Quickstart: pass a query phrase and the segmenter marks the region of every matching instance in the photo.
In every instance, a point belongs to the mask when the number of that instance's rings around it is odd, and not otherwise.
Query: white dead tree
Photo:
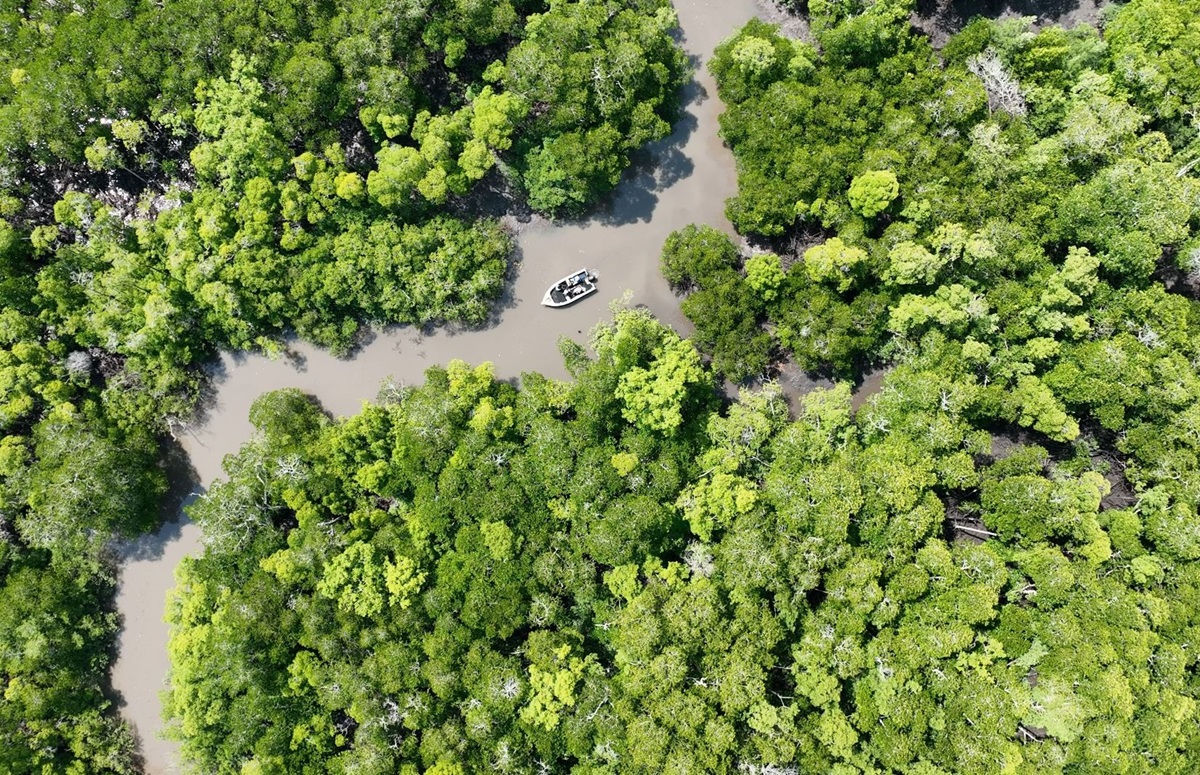
[[[738,764],[738,771],[750,775],[799,775],[799,769],[795,767],[771,764],[759,764],[742,761]]]
[[[990,112],[1003,111],[1015,116],[1025,116],[1027,110],[1024,94],[1019,82],[1010,74],[996,51],[990,47],[983,52],[969,59],[967,63],[968,69],[982,81],[987,97]]]
[[[212,489],[202,497],[204,513],[204,532],[203,541],[207,546],[218,545],[237,550],[247,545],[258,532],[271,524],[272,507],[269,492],[260,479],[255,484],[245,481],[230,482]]]
[[[701,578],[710,576],[714,570],[714,563],[713,556],[701,542],[693,541],[687,547],[685,551],[684,560],[692,574]]]
[[[1200,286],[1200,248],[1195,248],[1190,251],[1184,262],[1184,270],[1189,283],[1196,286]]]
[[[86,351],[76,350],[67,355],[65,363],[65,367],[67,371],[71,376],[79,378],[84,378],[88,376],[93,372],[94,360],[91,354]]]

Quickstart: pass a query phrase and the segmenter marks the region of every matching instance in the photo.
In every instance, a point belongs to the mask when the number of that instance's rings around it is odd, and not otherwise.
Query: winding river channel
[[[220,473],[221,460],[250,437],[249,406],[262,392],[293,386],[315,395],[334,416],[354,415],[388,377],[407,383],[420,382],[425,368],[457,358],[473,363],[493,360],[498,378],[511,378],[531,370],[557,377],[566,376],[556,344],[561,335],[582,339],[593,325],[609,317],[609,302],[629,290],[634,303],[646,305],[662,320],[683,332],[686,328],[677,300],[658,272],[658,253],[667,234],[690,223],[705,223],[733,232],[723,213],[725,199],[737,192],[734,159],[718,138],[718,116],[722,110],[714,84],[703,65],[714,46],[756,14],[755,0],[675,0],[682,30],[682,43],[697,65],[695,80],[685,89],[686,113],[669,138],[653,145],[620,185],[611,203],[583,222],[562,224],[536,223],[522,229],[517,240],[517,261],[497,323],[481,331],[421,333],[401,328],[380,333],[351,359],[339,359],[306,344],[295,343],[292,356],[273,361],[256,354],[226,353],[214,367],[214,397],[202,422],[177,435],[191,463],[193,487],[185,502],[201,494]],[[180,514],[174,522],[126,547],[116,605],[124,621],[112,681],[125,715],[139,736],[147,774],[179,772],[177,745],[161,739],[160,698],[168,673],[167,627],[163,620],[166,594],[173,584],[173,570],[184,556],[201,551],[200,530]],[[548,284],[582,266],[600,271],[600,293],[571,308],[553,311],[539,305]]]

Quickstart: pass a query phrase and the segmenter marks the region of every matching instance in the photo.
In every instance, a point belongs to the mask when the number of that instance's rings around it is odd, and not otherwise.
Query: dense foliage
[[[902,6],[881,2],[848,19],[814,9],[814,26],[824,53],[779,36],[770,26],[754,22],[719,47],[711,65],[731,109],[722,117],[723,132],[737,155],[742,186],[728,210],[738,228],[760,234],[806,234],[814,238],[762,304],[779,345],[805,366],[849,374],[871,360],[939,357],[939,368],[971,397],[964,407],[977,423],[1017,424],[1064,443],[1083,437],[1129,457],[1128,478],[1139,491],[1168,493],[1178,508],[1194,514],[1200,495],[1197,447],[1189,431],[1200,409],[1200,314],[1194,296],[1200,280],[1200,243],[1194,233],[1200,206],[1200,181],[1193,176],[1197,132],[1158,98],[1167,89],[1194,103],[1200,96],[1186,66],[1173,71],[1152,55],[1187,37],[1166,22],[1191,14],[1183,5],[1141,0],[1115,13],[1110,42],[1090,28],[1030,30],[1030,20],[975,21],[937,53],[908,26]],[[701,294],[713,294],[710,254],[731,249],[715,238],[701,250],[681,250],[669,240],[663,256],[670,276],[695,275]],[[754,258],[740,274],[728,263],[722,283],[750,286]],[[721,330],[700,338],[722,363]],[[707,320],[746,313],[721,310]]]
[[[73,569],[51,562],[42,552],[20,552],[0,545],[0,676],[3,680],[4,700],[0,705],[0,771],[8,773],[99,773],[121,775],[135,771],[134,745],[128,729],[111,711],[111,703],[105,693],[108,683],[109,645],[119,627],[116,614],[111,611],[112,581],[97,573],[79,574]]]
[[[254,403],[255,440],[225,462],[228,477],[191,509],[205,529],[206,554],[184,562],[170,611],[173,672],[166,712],[198,772],[957,773],[1189,773],[1200,756],[1196,635],[1200,630],[1200,202],[1196,0],[1132,0],[1096,29],[1034,29],[1029,20],[974,21],[938,52],[909,26],[911,2],[811,2],[812,46],[755,21],[719,47],[712,61],[741,184],[728,212],[737,229],[778,249],[743,257],[727,236],[702,225],[673,234],[663,249],[663,274],[682,291],[700,352],[641,311],[620,311],[583,345],[564,343],[571,383],[526,374],[519,389],[461,362],[430,370],[422,387],[389,386],[358,416],[334,423],[298,391],[270,393]],[[3,11],[0,52],[10,76],[0,88],[0,385],[0,690],[0,770],[128,773],[134,766],[128,731],[112,716],[102,687],[114,628],[104,543],[147,524],[164,489],[156,436],[192,408],[198,363],[220,346],[273,348],[285,329],[344,351],[367,322],[481,321],[504,276],[509,240],[495,223],[466,216],[477,182],[502,175],[545,212],[574,212],[614,185],[633,147],[665,133],[685,62],[670,37],[675,18],[662,0],[225,4],[99,0],[85,4],[27,3]],[[800,398],[794,421],[773,384],[721,405],[714,377],[758,375],[782,354],[842,379],[886,362],[882,390],[855,410],[848,381]]]
[[[721,129],[738,159],[740,190],[727,209],[738,230],[792,248],[783,289],[760,300],[760,318],[771,321],[777,346],[804,366],[849,375],[874,359],[893,357],[917,341],[931,325],[992,346],[1011,386],[1021,377],[1047,373],[1082,340],[1107,337],[1096,315],[1141,293],[1140,307],[1161,296],[1162,267],[1197,287],[1200,271],[1194,228],[1197,210],[1196,129],[1177,107],[1200,100],[1194,65],[1172,64],[1175,44],[1186,50],[1194,3],[1133,2],[1115,14],[1103,38],[1091,27],[1031,29],[1030,20],[974,21],[938,52],[908,26],[907,5],[881,1],[843,18],[844,6],[814,5],[812,23],[821,49],[780,37],[771,26],[755,21],[718,48],[711,65],[727,108]],[[746,315],[745,307],[705,302],[695,321]],[[721,285],[738,286],[734,273],[717,282],[699,278],[701,291],[715,298]],[[1034,299],[1055,276],[1067,287]],[[720,359],[720,330],[703,342]],[[1173,319],[1164,309],[1145,315]],[[679,267],[687,258],[663,256]]]
[[[924,773],[1138,772],[1188,772],[1199,751],[1194,636],[1200,623],[1200,573],[1194,523],[1168,489],[1148,490],[1136,508],[1116,507],[1108,495],[1120,472],[1090,447],[1028,444],[997,448],[971,417],[972,392],[937,354],[917,357],[894,369],[883,392],[854,414],[848,383],[804,397],[796,422],[773,384],[720,409],[695,351],[641,312],[623,312],[593,333],[594,361],[576,344],[565,347],[575,382],[562,384],[527,373],[519,391],[462,362],[429,370],[424,387],[388,388],[358,416],[334,423],[297,390],[266,394],[253,408],[257,437],[227,462],[227,476],[191,512],[204,526],[208,550],[183,564],[171,613],[173,675],[168,707],[187,756],[203,772]]]
[[[826,762],[810,769],[845,772],[1187,772],[1197,759],[1195,659],[1189,656],[1200,555],[1200,205],[1200,140],[1190,106],[1200,103],[1200,81],[1192,54],[1200,4],[1137,0],[1113,12],[1102,36],[1092,27],[1033,29],[1031,19],[972,22],[939,52],[909,27],[907,3],[883,0],[861,5],[809,3],[817,47],[784,38],[771,26],[754,21],[718,47],[711,66],[727,108],[721,128],[737,159],[740,186],[727,211],[738,230],[781,250],[742,258],[732,241],[711,229],[690,227],[669,237],[661,257],[665,277],[690,294],[683,304],[714,367],[735,379],[753,375],[784,354],[806,368],[849,378],[881,362],[891,369],[878,395],[856,414],[845,442],[868,457],[848,457],[840,479],[820,479],[793,462],[780,477],[781,450],[762,482],[766,495],[796,494],[796,514],[842,515],[859,559],[844,571],[816,570],[799,626],[784,637],[794,648],[794,705],[777,691],[777,704],[814,726]],[[822,556],[817,526],[794,543],[807,558]],[[914,488],[901,511],[877,513],[897,488]],[[898,459],[873,474],[869,457],[886,448]],[[947,555],[931,535],[936,522],[953,539]],[[937,552],[945,574],[928,565]]]
[[[505,283],[511,239],[495,219],[479,217],[471,195],[486,177],[488,188],[509,187],[549,214],[577,212],[611,189],[637,146],[668,133],[688,64],[672,37],[676,20],[667,0],[327,2],[316,3],[93,0],[67,4],[37,0],[0,8],[0,371],[0,618],[28,621],[21,627],[0,627],[0,771],[130,772],[130,740],[99,690],[112,646],[110,539],[142,530],[156,519],[165,484],[158,442],[190,420],[201,386],[200,366],[220,348],[278,350],[289,332],[346,353],[372,323],[481,325]]]

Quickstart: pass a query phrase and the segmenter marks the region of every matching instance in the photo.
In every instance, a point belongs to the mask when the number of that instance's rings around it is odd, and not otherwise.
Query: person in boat
[[[556,287],[557,290],[566,291],[572,288],[576,288],[582,283],[589,279],[589,272],[583,271],[561,281]]]
[[[548,291],[542,303],[551,306],[565,306],[595,291],[597,275],[589,270],[584,269],[557,282]]]

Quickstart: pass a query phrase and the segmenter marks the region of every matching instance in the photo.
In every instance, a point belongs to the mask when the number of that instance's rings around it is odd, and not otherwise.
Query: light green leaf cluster
[[[316,585],[318,595],[337,601],[339,608],[362,617],[374,617],[379,615],[388,603],[403,609],[410,605],[412,596],[418,592],[426,576],[410,558],[402,556],[396,559],[379,562],[374,547],[367,542],[359,541],[352,544],[329,562]]]
[[[771,301],[776,298],[785,279],[785,274],[783,270],[780,258],[774,254],[767,253],[755,255],[745,261],[744,267],[748,284],[767,301]]]
[[[854,178],[847,194],[851,208],[865,218],[873,218],[887,209],[899,194],[899,185],[896,175],[889,170],[879,170],[866,172]]]
[[[941,285],[932,296],[919,296],[906,293],[892,309],[888,321],[888,329],[896,333],[911,336],[933,323],[942,328],[963,330],[974,323],[987,327],[989,323],[987,302],[982,296],[959,284]]]
[[[736,43],[731,52],[732,60],[750,76],[759,75],[775,64],[776,55],[774,46],[771,41],[753,36],[746,36]]]
[[[894,246],[889,253],[890,264],[887,279],[900,285],[933,284],[938,272],[947,264],[942,253],[934,254],[922,245],[911,241],[903,241]]]
[[[316,588],[317,593],[324,597],[335,600],[341,609],[365,617],[377,616],[384,608],[385,571],[382,563],[378,562],[373,547],[368,543],[358,540],[332,559],[323,572]]]
[[[758,501],[758,493],[752,482],[740,477],[721,472],[705,478],[684,490],[676,504],[681,510],[693,533],[703,542],[711,542],[715,530],[730,526],[738,515],[750,513]]]
[[[1044,383],[1034,376],[1024,376],[1018,380],[1011,397],[1011,401],[1016,410],[1017,422],[1025,427],[1031,427],[1058,441],[1071,441],[1079,436],[1079,424],[1068,415],[1061,403]]]
[[[410,557],[400,556],[395,561],[389,560],[385,561],[384,570],[384,581],[390,595],[389,602],[405,610],[411,605],[413,596],[419,591],[426,578],[426,574],[418,569],[417,564]]]
[[[514,549],[514,536],[510,528],[502,522],[495,522],[485,521],[480,524],[480,529],[483,535],[485,543],[492,558],[498,562],[504,562],[512,558]]]
[[[551,732],[558,727],[563,712],[576,704],[576,687],[587,666],[586,660],[570,655],[570,645],[564,645],[554,653],[556,666],[549,670],[530,664],[529,677],[532,694],[528,702],[520,711],[520,719],[526,723]]]
[[[860,248],[848,245],[839,237],[832,237],[823,244],[809,248],[804,254],[804,267],[809,278],[815,282],[833,285],[840,293],[849,290],[855,281],[855,276],[859,266],[867,260],[867,253]]]
[[[615,395],[622,403],[622,413],[625,419],[647,429],[665,433],[675,432],[684,421],[683,408],[690,389],[706,379],[699,355],[691,344],[672,333],[666,336],[664,342],[653,350],[650,363],[646,367],[636,366],[621,374]]]

